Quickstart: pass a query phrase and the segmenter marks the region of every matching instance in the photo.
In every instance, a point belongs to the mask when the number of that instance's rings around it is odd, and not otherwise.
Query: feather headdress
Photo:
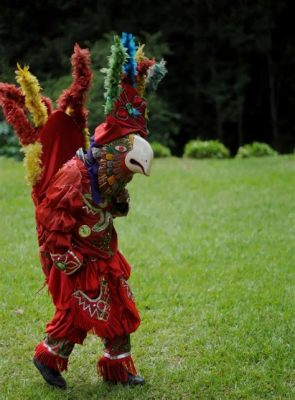
[[[91,86],[93,75],[90,66],[90,53],[88,49],[81,49],[77,43],[74,47],[74,52],[71,58],[73,82],[69,88],[64,90],[57,101],[58,109],[65,112],[72,117],[79,128],[83,131],[85,138],[85,148],[89,148],[89,135],[87,127],[87,123],[88,111],[84,105],[87,99],[86,96]]]
[[[120,40],[119,36],[115,36],[113,45],[111,47],[111,54],[109,58],[109,67],[105,69],[102,69],[102,72],[106,74],[104,85],[106,91],[105,92],[104,96],[106,100],[104,107],[105,115],[109,114],[113,110],[114,104],[120,93],[120,85],[122,77],[122,70],[125,63],[127,61],[128,55],[127,51]]]
[[[121,38],[122,44],[126,50],[128,55],[128,59],[127,60],[123,66],[123,70],[126,75],[127,78],[129,83],[133,86],[135,85],[135,84],[137,72],[136,66],[137,68],[137,62],[135,57],[136,55],[137,47],[135,43],[135,40],[133,35],[129,33],[123,32]]]
[[[18,63],[17,65],[16,76],[16,80],[19,84],[25,97],[25,105],[28,110],[32,115],[33,121],[35,127],[39,127],[44,125],[48,117],[46,105],[42,101],[41,94],[40,96],[41,88],[38,79],[34,75],[29,72],[29,66],[25,66],[22,69]]]
[[[143,50],[144,50],[144,44],[139,46],[135,56],[137,61],[137,84],[136,82],[137,89],[141,97],[142,96],[143,96],[145,92],[147,74],[149,69],[154,65],[156,61],[154,59],[150,59],[146,57]]]
[[[105,122],[97,127],[95,131],[95,142],[98,144],[103,144],[114,139],[125,135],[131,132],[136,132],[145,137],[148,135],[147,124],[147,103],[144,97],[145,92],[151,92],[156,90],[159,83],[167,72],[164,59],[157,63],[154,59],[150,59],[145,56],[143,51],[144,45],[137,47],[133,34],[123,32],[120,40],[118,36],[114,36],[114,42],[111,48],[111,54],[109,58],[109,68],[101,70],[106,74],[104,85],[106,90],[105,95],[105,103],[104,108],[106,116]]]
[[[111,47],[111,54],[109,57],[109,64],[108,68],[103,68],[101,71],[106,74],[104,85],[106,90],[104,96],[106,100],[104,107],[106,116],[113,111],[115,104],[119,97],[122,91],[122,83],[126,83],[135,88],[140,96],[144,96],[145,92],[150,93],[156,91],[159,84],[167,72],[166,63],[163,59],[157,63],[154,58],[150,59],[145,56],[144,51],[144,45],[136,45],[134,36],[130,33],[122,32],[121,41],[118,35],[114,36],[114,41]]]
[[[147,93],[151,93],[156,91],[158,87],[159,84],[166,74],[167,72],[166,66],[166,62],[162,59],[160,62],[156,63],[149,68],[147,72],[146,85],[146,89]]]

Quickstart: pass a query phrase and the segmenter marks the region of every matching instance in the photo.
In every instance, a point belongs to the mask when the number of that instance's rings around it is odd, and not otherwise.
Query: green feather
[[[113,109],[115,101],[117,100],[120,94],[121,86],[120,86],[122,75],[123,70],[123,66],[129,57],[125,48],[122,44],[121,40],[117,34],[114,38],[114,42],[111,48],[111,54],[108,59],[108,67],[100,71],[106,73],[104,84],[105,91],[104,96],[106,100],[104,107],[104,111],[106,115],[110,113]]]

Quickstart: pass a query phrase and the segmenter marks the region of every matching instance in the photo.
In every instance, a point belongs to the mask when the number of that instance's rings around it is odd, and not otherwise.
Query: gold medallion
[[[91,235],[91,228],[87,225],[81,225],[79,228],[79,235],[82,237],[87,237]]]

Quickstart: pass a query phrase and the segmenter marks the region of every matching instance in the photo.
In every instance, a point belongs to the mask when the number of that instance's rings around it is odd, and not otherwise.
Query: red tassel
[[[120,359],[112,360],[104,356],[102,356],[99,360],[97,364],[97,370],[98,374],[102,376],[104,381],[112,382],[116,383],[117,382],[126,383],[128,380],[128,373],[133,375],[137,374],[132,357],[130,356]]]
[[[43,342],[42,342],[37,345],[37,346],[35,350],[35,358],[39,360],[40,362],[48,367],[61,372],[65,370],[67,370],[68,362],[68,358],[61,358],[61,357],[50,352],[47,348]]]

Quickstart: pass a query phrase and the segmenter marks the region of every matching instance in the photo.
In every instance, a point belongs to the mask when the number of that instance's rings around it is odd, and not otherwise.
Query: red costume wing
[[[51,179],[62,166],[62,165],[73,157],[78,149],[84,146],[84,137],[83,133],[74,122],[72,118],[62,111],[54,111],[48,119],[46,123],[42,128],[40,132],[40,141],[42,145],[42,154],[41,159],[42,175],[40,180],[35,187],[35,193],[40,201],[43,196]]]

